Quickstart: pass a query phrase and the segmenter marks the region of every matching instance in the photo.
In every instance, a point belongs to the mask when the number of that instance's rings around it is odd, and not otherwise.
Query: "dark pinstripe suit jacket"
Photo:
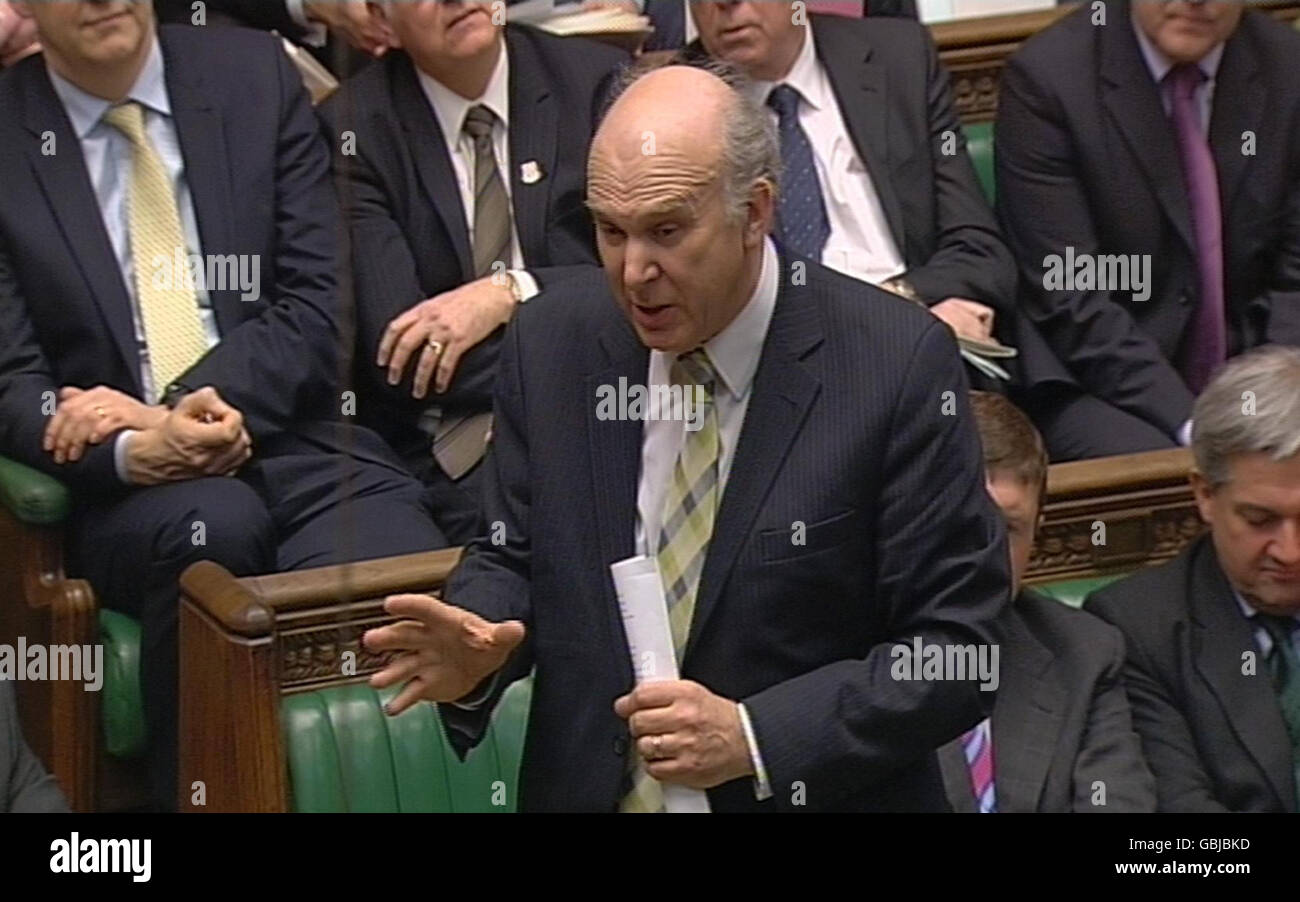
[[[704,569],[681,672],[724,697],[745,701],[776,796],[756,803],[748,778],[710,790],[714,811],[789,809],[802,783],[806,810],[947,809],[933,749],[981,719],[984,699],[973,683],[893,680],[890,651],[894,642],[982,643],[1009,594],[1003,522],[986,495],[977,435],[965,401],[966,382],[950,331],[926,312],[863,283],[805,261],[806,285],[783,279]],[[495,620],[519,618],[530,628],[527,647],[511,664],[517,674],[536,664],[533,704],[521,776],[521,806],[527,810],[614,809],[629,752],[628,732],[611,703],[632,687],[632,670],[607,565],[633,555],[642,423],[598,420],[597,387],[646,381],[648,355],[611,297],[599,270],[548,292],[522,309],[502,343],[494,445],[485,476],[485,521],[505,524],[506,544],[475,541],[446,589],[449,600]],[[489,705],[473,712],[443,708],[452,741],[461,752],[481,736]],[[790,541],[794,522],[806,524],[805,545]]]

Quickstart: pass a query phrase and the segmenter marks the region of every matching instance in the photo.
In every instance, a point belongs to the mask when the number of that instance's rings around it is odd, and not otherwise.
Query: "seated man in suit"
[[[742,68],[755,82],[755,100],[766,105],[780,135],[785,186],[777,218],[776,238],[787,248],[854,277],[879,284],[924,304],[960,336],[985,342],[992,337],[997,310],[1009,309],[1014,297],[1015,270],[967,154],[947,79],[927,30],[914,21],[890,18],[845,19],[839,16],[808,14],[804,25],[786,2],[699,2],[691,5],[701,40],[688,53],[704,52]]]
[[[155,27],[151,4],[120,2],[32,2],[16,7],[36,21],[45,56],[28,58],[0,79],[0,171],[13,174],[0,194],[0,452],[69,483],[77,503],[68,525],[69,569],[90,581],[105,605],[138,617],[144,626],[142,676],[158,802],[171,805],[176,796],[177,579],[194,560],[212,559],[240,576],[432,549],[444,543],[425,506],[422,489],[375,434],[340,421],[343,313],[335,264],[342,238],[325,145],[297,74],[274,38],[242,29]]]
[[[46,772],[41,763],[28,746],[23,736],[12,684],[7,680],[0,679],[0,813],[61,813],[69,811],[68,806],[56,780]]]
[[[1129,3],[1117,0],[1095,10],[1089,4],[1023,44],[1002,77],[996,130],[998,206],[1005,232],[1022,271],[1022,309],[1046,340],[1041,358],[1022,360],[1030,392],[1020,401],[1043,432],[1053,461],[1103,456],[1186,444],[1193,399],[1225,358],[1264,343],[1300,344],[1300,101],[1300,80],[1294,76],[1300,35],[1263,12],[1226,0]]]
[[[992,717],[938,752],[947,792],[955,812],[1149,812],[1155,809],[1155,786],[1132,723],[1122,679],[1125,643],[1119,631],[1090,615],[1023,588],[1046,486],[1048,460],[1041,438],[1026,416],[1002,395],[974,391],[971,401],[983,449],[987,487],[1007,521],[1015,601],[1000,617],[1000,678]]]
[[[402,48],[350,81],[321,110],[326,136],[335,146],[342,198],[351,226],[358,328],[359,408],[363,421],[380,431],[428,488],[439,525],[455,544],[472,538],[477,527],[479,466],[491,427],[491,389],[501,331],[521,304],[574,268],[596,266],[594,227],[584,206],[586,154],[603,85],[627,56],[620,50],[580,39],[555,37],[527,26],[498,26],[490,3],[393,3],[377,6]]]
[[[1159,811],[1297,811],[1297,782],[1300,778],[1300,350],[1269,345],[1230,360],[1198,398],[1193,412],[1194,492],[1209,531],[1168,564],[1133,575],[1092,595],[1085,608],[1121,628],[1127,643],[1126,683],[1135,722],[1156,780]]]
[[[644,12],[650,19],[655,31],[646,42],[645,51],[680,49],[698,38],[698,30],[689,13],[693,0],[644,0]],[[811,12],[833,12],[843,15],[860,15],[910,18],[914,20],[918,18],[916,0],[859,0],[855,2],[820,2],[814,0],[806,5]]]
[[[949,329],[904,300],[776,248],[768,236],[777,200],[778,144],[765,113],[741,90],[700,67],[669,66],[637,78],[615,102],[592,143],[588,190],[604,269],[561,284],[520,311],[502,343],[493,444],[485,478],[485,520],[503,529],[475,540],[446,588],[447,604],[421,595],[389,598],[386,609],[410,620],[366,634],[368,648],[404,652],[373,684],[407,683],[391,708],[398,712],[421,698],[442,702],[450,739],[462,754],[482,737],[493,704],[510,681],[537,664],[520,791],[522,809],[659,810],[664,783],[706,790],[713,810],[947,810],[933,749],[977,723],[992,700],[973,672],[933,681],[895,674],[899,648],[988,650],[990,624],[1009,598],[1005,529],[983,486],[977,437],[966,400],[966,383]],[[658,564],[681,680],[633,685],[633,670],[609,567],[635,555]],[[621,387],[636,386],[662,399],[675,386],[699,400],[695,415],[662,403],[651,412],[609,400]],[[646,131],[655,135],[656,154],[643,153]]]

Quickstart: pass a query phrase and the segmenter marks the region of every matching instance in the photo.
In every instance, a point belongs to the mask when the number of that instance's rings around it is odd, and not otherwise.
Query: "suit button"
[[[627,751],[628,745],[626,738],[620,735],[614,738],[613,743],[613,750],[616,755],[621,756],[625,755]]]

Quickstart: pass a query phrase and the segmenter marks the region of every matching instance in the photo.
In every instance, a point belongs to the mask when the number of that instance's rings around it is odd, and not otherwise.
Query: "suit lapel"
[[[1220,703],[1240,742],[1262,771],[1280,801],[1294,800],[1295,792],[1289,740],[1265,663],[1255,644],[1250,623],[1239,611],[1235,597],[1214,555],[1213,547],[1208,539],[1202,539],[1189,570],[1187,596],[1191,601],[1193,620],[1191,651],[1196,668]],[[1242,673],[1243,655],[1247,651],[1255,652],[1257,662],[1256,674],[1250,677]]]
[[[163,45],[169,96],[184,163],[185,176],[192,200],[204,256],[222,255],[232,252],[232,232],[234,217],[231,189],[232,175],[227,155],[224,129],[220,114],[207,99],[202,89],[201,74],[189,67],[176,66],[164,39]],[[208,289],[208,293],[221,334],[227,334],[240,323],[237,289],[219,290]]]
[[[999,811],[1030,812],[1037,810],[1063,721],[1067,690],[1052,667],[1053,658],[1049,650],[1034,637],[1013,607],[1003,617],[1005,631],[1002,642],[1001,679],[997,692],[992,723],[995,791]]]
[[[1195,249],[1188,199],[1173,126],[1165,112],[1160,92],[1161,88],[1153,79],[1125,16],[1125,21],[1114,27],[1099,29],[1102,58],[1100,65],[1105,106],[1121,130],[1132,154],[1144,170],[1160,204],[1189,249]]]
[[[813,15],[812,24],[819,61],[826,72],[846,124],[849,135],[866,168],[887,219],[896,244],[906,257],[906,235],[901,206],[890,175],[888,149],[889,106],[887,73],[884,66],[872,60],[873,50],[869,42],[862,42],[856,29],[836,28],[832,20],[836,17]]]
[[[1217,75],[1210,132],[1210,144],[1218,172],[1224,221],[1229,221],[1232,205],[1242,184],[1244,174],[1256,157],[1242,153],[1243,134],[1248,131],[1260,136],[1265,92],[1263,86],[1257,83],[1258,67],[1254,49],[1239,28],[1235,37],[1227,42]]]
[[[30,165],[51,209],[90,294],[103,317],[137,395],[143,392],[139,379],[139,359],[129,296],[88,174],[78,138],[74,133],[62,104],[50,83],[44,67],[32,64],[19,69],[13,76],[24,86],[24,124],[33,136],[28,153]],[[56,153],[44,154],[41,147],[52,132]]]
[[[414,65],[406,54],[396,54],[392,63],[394,105],[407,137],[407,143],[422,187],[431,206],[441,218],[450,237],[461,269],[463,282],[475,278],[468,228],[457,182],[445,140],[435,114],[420,86]]]
[[[511,155],[509,172],[514,217],[525,265],[546,259],[547,214],[557,155],[556,133],[558,116],[548,80],[534,75],[542,70],[526,42],[512,29],[507,28],[507,49],[510,54],[510,126],[508,130]],[[527,183],[523,177],[526,167],[538,176]]]
[[[586,379],[587,429],[591,456],[595,507],[601,547],[601,560],[607,565],[626,559],[635,553],[635,528],[643,430],[643,423],[632,416],[603,420],[598,417],[596,400],[598,387],[604,385],[618,386],[621,377],[629,384],[644,384],[648,373],[649,350],[640,343],[628,322],[620,315],[605,328],[599,338],[602,355],[601,367]],[[608,607],[614,636],[625,637],[612,593]],[[622,654],[618,660],[628,662],[628,654]],[[608,580],[607,573],[600,578]]]
[[[761,357],[728,480],[717,515],[700,582],[684,660],[690,654],[717,603],[739,551],[750,537],[753,522],[820,389],[820,380],[802,360],[825,336],[809,286],[793,286],[783,278]],[[788,260],[781,258],[781,272],[788,272]]]
[[[960,737],[940,747],[936,753],[947,798],[955,813],[977,813],[978,809],[968,767]]]

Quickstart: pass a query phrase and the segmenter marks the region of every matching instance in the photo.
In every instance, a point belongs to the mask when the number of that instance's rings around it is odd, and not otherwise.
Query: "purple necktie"
[[[1206,386],[1213,372],[1227,357],[1222,240],[1222,214],[1216,167],[1205,133],[1195,95],[1206,76],[1195,64],[1179,64],[1165,76],[1172,98],[1171,107],[1190,205],[1199,280],[1199,302],[1185,346],[1183,369],[1188,386],[1197,394]]]

